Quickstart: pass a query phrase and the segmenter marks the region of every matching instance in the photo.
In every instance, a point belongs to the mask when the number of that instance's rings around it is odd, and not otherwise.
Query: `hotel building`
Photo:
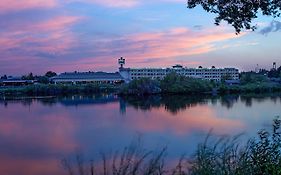
[[[178,65],[173,66],[170,68],[124,68],[125,63],[125,59],[121,58],[117,61],[120,65],[119,71],[120,75],[124,78],[125,82],[128,82],[135,79],[145,78],[158,79],[162,79],[168,74],[172,72],[176,72],[177,74],[189,77],[198,78],[207,80],[220,81],[224,78],[235,80],[239,80],[239,70],[235,68],[215,68],[214,66],[211,68],[202,68],[201,66],[198,68],[189,68]]]
[[[118,84],[124,82],[129,82],[136,79],[144,78],[159,79],[163,79],[168,73],[174,72],[180,75],[207,80],[220,81],[224,78],[234,80],[239,80],[239,70],[235,68],[215,68],[214,66],[211,68],[202,68],[201,66],[198,68],[190,68],[184,67],[180,65],[176,65],[169,68],[124,68],[125,63],[125,59],[121,58],[117,60],[120,66],[119,71],[115,73],[97,72],[79,72],[63,73],[50,79],[55,83],[74,83],[72,84],[81,83],[103,83]]]

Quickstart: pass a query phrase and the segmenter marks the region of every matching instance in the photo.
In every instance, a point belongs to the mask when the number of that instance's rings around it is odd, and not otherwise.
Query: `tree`
[[[46,84],[50,83],[49,82],[49,77],[45,76],[37,76],[36,79],[39,83]]]
[[[246,84],[251,84],[264,83],[268,82],[268,80],[266,76],[261,74],[258,74],[254,72],[242,72],[241,75],[241,84],[245,85]]]
[[[271,78],[278,78],[280,73],[279,74],[278,70],[275,69],[271,69],[268,73],[268,77]]]
[[[225,82],[225,80],[233,80],[233,78],[230,73],[225,73],[227,74],[222,75],[221,80],[223,82]]]
[[[22,79],[25,80],[34,80],[34,77],[32,72],[31,72],[27,75],[22,76]]]
[[[193,8],[201,5],[206,12],[217,14],[215,18],[215,25],[219,25],[223,20],[234,27],[236,31],[236,35],[240,33],[242,29],[248,29],[255,30],[256,26],[252,24],[252,20],[256,18],[259,11],[264,15],[269,16],[276,17],[280,17],[281,5],[281,0],[187,0],[187,8]]]
[[[1,75],[1,79],[5,79],[6,80],[8,78],[7,75],[3,75],[2,77]]]
[[[46,72],[45,76],[51,78],[49,77],[53,77],[57,75],[57,73],[51,71],[47,71],[49,72]]]

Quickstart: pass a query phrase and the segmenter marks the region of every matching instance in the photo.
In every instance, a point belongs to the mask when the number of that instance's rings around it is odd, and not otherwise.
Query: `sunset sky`
[[[200,7],[191,10],[186,8],[186,0],[0,0],[0,74],[21,75],[30,72],[37,74],[42,74],[49,70],[57,72],[74,71],[105,71],[114,72],[118,70],[117,59],[122,56],[126,58],[126,67],[167,67],[176,64],[182,64],[188,67],[195,67],[199,66],[208,67],[214,65],[218,67],[236,67],[242,70],[253,70],[258,63],[260,68],[270,68],[274,61],[281,65],[281,42],[281,22],[276,19],[261,16],[253,23],[258,25],[258,30],[254,32],[245,31],[237,36],[233,28],[225,23],[218,27],[214,25],[214,16],[205,12]]]

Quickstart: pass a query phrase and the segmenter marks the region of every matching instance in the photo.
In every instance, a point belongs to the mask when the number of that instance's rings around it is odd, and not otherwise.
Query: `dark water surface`
[[[108,152],[121,149],[128,144],[136,137],[141,137],[145,148],[154,150],[164,146],[168,146],[168,160],[174,161],[184,153],[191,155],[194,151],[198,143],[203,141],[209,130],[213,128],[213,133],[218,135],[246,133],[246,137],[253,137],[260,128],[269,128],[275,116],[281,116],[281,95],[275,94],[266,96],[253,96],[249,95],[239,96],[209,97],[187,96],[155,96],[143,98],[122,98],[112,95],[104,95],[85,97],[77,96],[58,98],[38,99],[4,100],[0,101],[0,175],[53,175],[66,174],[61,166],[60,161],[63,157],[70,158],[74,156],[76,151],[83,152],[86,160],[95,159],[101,151]]]

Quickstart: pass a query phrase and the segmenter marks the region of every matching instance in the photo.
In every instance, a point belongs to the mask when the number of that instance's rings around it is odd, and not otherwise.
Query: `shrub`
[[[131,82],[127,84],[123,84],[120,89],[119,93],[122,94],[131,95],[129,94],[140,95],[156,94],[161,93],[161,91],[159,81],[155,80],[152,80],[148,78],[142,78],[140,79],[131,81]]]

